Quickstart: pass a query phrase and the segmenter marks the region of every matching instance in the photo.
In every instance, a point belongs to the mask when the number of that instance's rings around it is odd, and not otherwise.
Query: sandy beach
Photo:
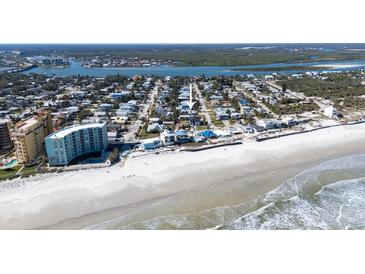
[[[342,69],[358,67],[364,66],[361,64],[342,64],[338,63],[340,64],[324,64],[312,65],[315,67],[329,67],[333,69]]]
[[[260,142],[252,141],[240,145],[212,149],[199,152],[173,152],[162,154],[128,158],[124,167],[117,165],[107,168],[69,172],[57,174],[45,174],[25,179],[17,179],[0,183],[0,229],[78,229],[85,228],[114,229],[138,221],[170,214],[187,214],[220,206],[230,206],[250,200],[271,190],[293,175],[320,162],[350,154],[365,153],[365,124],[360,124],[322,129],[317,131]]]

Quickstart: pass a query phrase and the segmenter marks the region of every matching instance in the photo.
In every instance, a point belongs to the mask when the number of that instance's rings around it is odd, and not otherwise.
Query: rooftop
[[[53,133],[46,137],[46,139],[55,139],[62,138],[74,132],[85,129],[94,128],[101,128],[106,124],[104,123],[92,123],[94,124],[89,124],[77,125],[65,128],[57,131]]]
[[[0,125],[7,125],[9,122],[7,119],[0,119]]]
[[[29,119],[28,119],[24,121],[23,121],[17,125],[17,130],[26,130],[30,127],[34,125],[39,122],[38,118],[34,117],[33,117]]]

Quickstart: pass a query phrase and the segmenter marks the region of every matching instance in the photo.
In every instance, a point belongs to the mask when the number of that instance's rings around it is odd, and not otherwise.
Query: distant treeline
[[[24,55],[45,54],[54,53],[79,58],[98,56],[123,57],[123,58],[136,57],[149,60],[153,59],[165,62],[170,61],[175,61],[182,66],[225,66],[248,65],[255,65],[275,63],[307,62],[320,61],[349,60],[356,60],[365,59],[365,51],[353,51],[345,50],[340,48],[329,51],[325,51],[307,48],[300,49],[300,48],[294,50],[293,46],[289,47],[256,47],[252,48],[230,45],[168,45],[152,45],[148,47],[139,45],[131,45],[127,46],[117,45],[104,46],[88,45],[83,45],[65,46],[55,48],[51,48],[36,46],[24,50]]]
[[[277,63],[307,62],[320,61],[347,60],[354,60],[365,59],[365,52],[320,52],[313,50],[291,51],[281,49],[251,49],[247,50],[237,49],[220,49],[182,48],[180,49],[134,50],[122,51],[123,50],[109,51],[98,50],[96,51],[73,51],[68,54],[77,57],[104,55],[108,55],[116,57],[137,57],[143,59],[150,59],[160,60],[164,62],[171,61],[177,61],[180,66],[227,66],[250,65],[255,65]]]

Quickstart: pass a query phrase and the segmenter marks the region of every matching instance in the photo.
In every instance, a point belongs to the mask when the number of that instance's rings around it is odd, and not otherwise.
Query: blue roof
[[[213,138],[217,136],[212,132],[214,131],[208,130],[204,130],[206,131],[202,131],[197,134],[206,138]]]
[[[121,97],[127,95],[124,93],[111,93],[111,97]]]
[[[184,130],[178,130],[174,133],[177,135],[188,135],[188,131]]]
[[[239,102],[240,105],[246,105],[247,106],[251,104],[247,101],[248,100],[243,99],[242,98]]]

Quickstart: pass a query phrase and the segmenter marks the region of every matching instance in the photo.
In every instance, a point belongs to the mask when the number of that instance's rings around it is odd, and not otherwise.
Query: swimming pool
[[[12,159],[11,161],[7,163],[2,166],[2,169],[6,169],[11,168],[17,165],[18,163],[16,159]]]

